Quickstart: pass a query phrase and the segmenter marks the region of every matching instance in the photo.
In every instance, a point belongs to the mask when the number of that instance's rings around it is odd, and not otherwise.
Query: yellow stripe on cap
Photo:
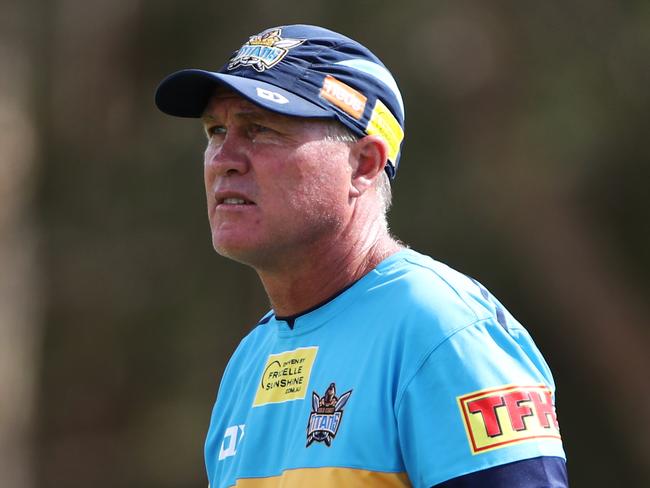
[[[370,119],[366,130],[366,134],[379,136],[385,140],[389,148],[389,155],[388,159],[392,162],[396,162],[399,152],[401,143],[404,137],[404,132],[397,120],[386,106],[381,100],[377,99]]]

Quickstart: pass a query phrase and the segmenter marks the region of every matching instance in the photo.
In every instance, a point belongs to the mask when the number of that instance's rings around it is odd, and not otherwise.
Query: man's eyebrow
[[[254,108],[248,109],[242,109],[234,113],[233,116],[237,118],[251,120],[268,120],[272,118],[269,114],[266,113],[262,110]],[[214,122],[220,119],[208,113],[206,113],[201,116],[201,119],[205,122]]]
[[[263,111],[255,109],[251,109],[249,110],[243,110],[236,113],[235,116],[243,119],[250,120],[262,120],[262,121],[271,119],[272,117],[268,114]]]

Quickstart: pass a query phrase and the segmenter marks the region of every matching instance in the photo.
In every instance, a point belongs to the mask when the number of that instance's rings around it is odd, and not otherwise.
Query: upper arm
[[[428,487],[473,473],[485,471],[484,476],[493,468],[524,460],[549,456],[561,459],[565,457],[555,416],[554,403],[554,384],[549,371],[527,333],[523,329],[507,330],[494,320],[485,319],[458,331],[435,348],[418,369],[398,400],[396,413],[403,459],[412,483],[419,487]],[[451,485],[449,487],[474,485]]]

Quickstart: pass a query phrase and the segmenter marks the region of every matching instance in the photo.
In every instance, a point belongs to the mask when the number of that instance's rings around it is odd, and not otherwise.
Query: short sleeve
[[[417,487],[430,487],[456,477],[512,462],[543,456],[553,456],[565,459],[554,404],[554,383],[549,369],[527,332],[522,327],[506,328],[493,319],[485,319],[461,329],[435,347],[421,363],[397,400],[396,410],[400,444],[405,465],[412,483]]]
[[[518,461],[467,474],[444,482],[433,488],[483,488],[487,487],[494,488],[568,488],[568,478],[564,459],[558,457],[544,456],[543,457],[531,458]]]

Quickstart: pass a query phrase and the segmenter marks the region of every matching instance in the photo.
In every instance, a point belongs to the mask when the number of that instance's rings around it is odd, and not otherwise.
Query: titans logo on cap
[[[240,48],[229,62],[227,68],[228,70],[232,70],[240,66],[252,66],[256,71],[261,72],[272,67],[284,58],[290,49],[303,43],[305,39],[283,39],[281,36],[281,29],[277,28],[271,28],[257,35],[251,36],[248,41]]]

